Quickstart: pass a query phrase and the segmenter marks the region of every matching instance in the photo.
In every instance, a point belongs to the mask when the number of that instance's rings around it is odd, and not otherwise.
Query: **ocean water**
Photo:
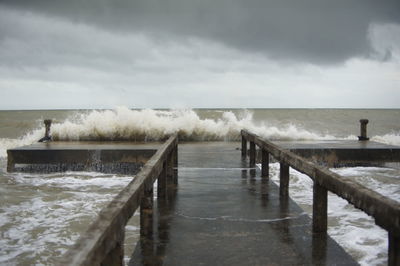
[[[170,134],[177,132],[182,140],[204,141],[221,140],[240,140],[240,129],[247,129],[269,139],[303,140],[356,139],[359,132],[359,119],[367,117],[370,121],[368,128],[368,135],[372,140],[400,146],[400,109],[380,110],[366,109],[362,110],[336,109],[228,109],[140,110],[131,110],[125,107],[119,107],[113,110],[26,111],[0,111],[0,264],[4,265],[53,264],[79,236],[95,218],[98,212],[134,177],[87,172],[73,172],[50,174],[6,173],[6,149],[34,143],[44,135],[43,119],[53,119],[51,135],[56,140],[163,140]],[[329,195],[329,234],[335,239],[356,259],[363,265],[384,265],[387,260],[387,233],[374,224],[374,220],[334,195]],[[400,202],[400,171],[398,165],[394,164],[387,167],[357,167],[332,169],[340,174],[351,177],[364,185]],[[311,214],[312,206],[312,184],[311,179],[291,169],[290,180],[290,195],[303,209]],[[126,239],[132,243],[138,239],[138,219],[135,215],[127,227]],[[278,183],[279,164],[271,164],[271,178]],[[133,248],[131,243],[126,246],[127,253]]]

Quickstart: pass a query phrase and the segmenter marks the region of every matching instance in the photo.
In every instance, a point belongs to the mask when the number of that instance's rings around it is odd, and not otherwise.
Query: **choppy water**
[[[198,110],[130,110],[124,106],[114,110],[96,111],[85,110],[63,111],[0,111],[0,264],[12,265],[21,264],[52,264],[77,238],[80,232],[84,231],[102,207],[106,205],[133,177],[82,172],[74,172],[44,175],[40,174],[6,173],[6,149],[35,142],[43,136],[42,120],[49,117],[55,121],[52,127],[53,138],[60,140],[133,140],[137,139],[156,140],[162,139],[174,132],[178,132],[181,139],[192,140],[239,140],[240,130],[244,128],[270,139],[316,140],[327,139],[355,139],[359,132],[359,118],[369,118],[368,134],[373,140],[400,146],[400,110],[289,109],[223,110],[206,109]],[[387,233],[375,225],[371,218],[348,205],[346,201],[330,194],[329,199],[329,233],[363,265],[376,265],[385,264],[387,253]],[[357,167],[351,168],[334,169],[340,174],[352,177],[359,182],[396,200],[400,200],[400,171],[395,168]],[[291,195],[305,210],[310,212],[312,199],[312,184],[309,178],[292,170],[291,175]],[[127,238],[134,242],[137,234],[137,222],[134,218],[128,228]],[[277,179],[278,164],[272,164],[272,179]]]

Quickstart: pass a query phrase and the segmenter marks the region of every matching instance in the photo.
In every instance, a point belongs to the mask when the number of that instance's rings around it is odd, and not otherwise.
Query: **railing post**
[[[246,136],[242,136],[242,147],[241,154],[243,158],[245,158],[247,154],[247,141],[245,137]]]
[[[144,193],[144,194],[141,200],[140,207],[140,235],[146,237],[152,235],[153,231],[153,183],[148,183],[150,184],[145,184]]]
[[[288,196],[289,192],[289,165],[283,162],[280,162],[280,196],[284,197]]]
[[[256,146],[254,142],[252,141],[250,141],[250,166],[253,167],[255,166],[256,158]]]
[[[313,191],[313,232],[316,233],[320,233],[327,232],[327,189],[320,185],[315,181],[314,180]]]
[[[157,199],[160,200],[165,200],[167,195],[167,180],[166,171],[167,165],[165,161],[163,164],[163,168],[158,178],[157,187]]]
[[[262,149],[262,171],[261,176],[267,178],[269,177],[269,154],[266,150]]]
[[[388,253],[388,265],[391,266],[400,265],[400,237],[395,235],[391,232],[389,230],[388,235],[388,246],[389,244]]]
[[[15,167],[14,158],[11,152],[9,151],[7,151],[7,172],[13,172],[15,171]]]
[[[117,238],[115,246],[112,250],[110,250],[101,263],[101,265],[120,266],[124,265],[124,250],[123,245],[124,247],[124,242],[125,228],[121,228],[117,233],[116,238]]]
[[[174,179],[174,184],[177,185],[178,183],[178,146],[177,144],[174,148],[173,153],[173,168],[174,166],[173,174],[174,176],[173,181]]]
[[[174,151],[172,150],[169,155],[168,155],[166,159],[166,163],[167,183],[170,184],[174,184],[174,171],[173,167],[174,163]]]

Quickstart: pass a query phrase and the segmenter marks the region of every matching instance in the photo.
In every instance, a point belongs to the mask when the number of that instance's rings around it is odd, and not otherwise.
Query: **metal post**
[[[247,154],[247,141],[245,137],[243,135],[242,138],[242,147],[241,154],[243,158],[245,158]]]
[[[262,149],[262,171],[261,176],[267,178],[269,177],[269,154],[266,150]]]
[[[280,162],[280,196],[284,197],[288,196],[289,192],[289,165],[283,162]]]
[[[370,139],[367,136],[367,125],[369,121],[368,119],[361,119],[360,122],[360,136],[358,136],[359,141],[366,141]]]
[[[256,147],[254,142],[250,141],[250,166],[253,167],[255,166],[256,158]]]
[[[313,189],[313,232],[316,233],[320,233],[327,232],[327,189],[318,184],[315,180],[314,182]]]

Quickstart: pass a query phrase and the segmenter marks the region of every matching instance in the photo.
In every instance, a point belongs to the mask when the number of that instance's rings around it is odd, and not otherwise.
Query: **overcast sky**
[[[400,0],[138,0],[0,0],[0,109],[107,108],[123,105],[134,108],[236,107],[241,108],[400,108]]]

